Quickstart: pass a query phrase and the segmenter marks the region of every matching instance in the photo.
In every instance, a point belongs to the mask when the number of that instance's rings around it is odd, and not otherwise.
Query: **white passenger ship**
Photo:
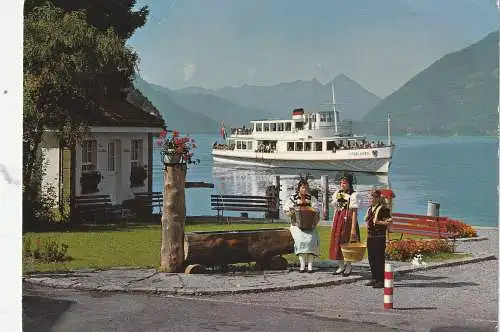
[[[339,113],[336,109],[334,93],[332,85],[332,111],[306,113],[302,108],[294,109],[290,120],[265,120],[251,121],[250,128],[240,128],[232,129],[231,134],[226,140],[225,144],[214,143],[212,151],[214,163],[233,164],[248,166],[318,170],[333,170],[378,173],[389,173],[394,146],[391,141],[390,126],[390,119],[388,115],[388,132],[387,143],[369,141],[365,136],[356,135],[352,134],[352,121],[348,120],[340,121]]]

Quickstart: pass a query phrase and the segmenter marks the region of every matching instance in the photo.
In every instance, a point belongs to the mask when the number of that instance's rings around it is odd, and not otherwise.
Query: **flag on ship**
[[[220,134],[224,140],[226,139],[226,135],[225,131],[224,124],[225,123],[221,122]]]

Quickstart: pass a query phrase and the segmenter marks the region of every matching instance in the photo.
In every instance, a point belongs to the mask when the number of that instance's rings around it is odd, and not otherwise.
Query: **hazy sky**
[[[265,85],[316,78],[324,84],[342,72],[381,97],[388,95],[441,56],[474,43],[498,28],[497,12],[493,0],[143,0],[137,5],[149,5],[151,12],[147,25],[136,32],[128,43],[139,52],[141,75],[148,81],[174,89],[190,86],[200,86],[213,89],[225,86],[254,85]]]

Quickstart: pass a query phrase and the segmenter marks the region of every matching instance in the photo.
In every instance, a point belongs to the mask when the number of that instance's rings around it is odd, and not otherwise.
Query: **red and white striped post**
[[[385,264],[384,285],[384,310],[393,309],[393,269],[391,264]]]

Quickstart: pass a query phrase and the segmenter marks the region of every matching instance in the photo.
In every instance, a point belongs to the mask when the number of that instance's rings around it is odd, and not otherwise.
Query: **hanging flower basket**
[[[144,181],[147,177],[147,172],[145,168],[141,166],[136,166],[138,167],[133,167],[131,168],[130,179],[130,187],[132,188],[145,186]]]
[[[175,153],[175,150],[171,150],[173,149],[169,150],[165,153],[163,155],[163,160],[164,164],[176,164],[180,163],[181,157],[181,155]]]
[[[165,165],[180,164],[186,164],[199,163],[199,159],[194,160],[193,155],[193,151],[196,147],[195,141],[186,136],[187,137],[181,137],[178,131],[174,130],[169,138],[167,135],[168,130],[163,130],[160,134],[160,136],[157,141],[157,143],[161,148],[160,152],[162,157],[163,162]]]
[[[100,172],[96,171],[92,171],[90,172],[86,172],[82,173],[80,179],[81,189],[81,193],[82,195],[86,194],[90,194],[94,193],[99,192],[98,186],[102,178],[102,176]]]

